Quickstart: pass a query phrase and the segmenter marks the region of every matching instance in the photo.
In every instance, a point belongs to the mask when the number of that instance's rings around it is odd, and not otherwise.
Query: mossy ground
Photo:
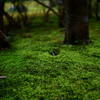
[[[90,37],[92,41],[91,45],[76,46],[70,45],[62,45],[64,36],[64,33],[58,28],[57,24],[57,20],[54,16],[48,23],[43,22],[43,17],[33,20],[33,21],[29,28],[26,28],[22,30],[16,30],[17,35],[15,34],[13,35],[12,48],[8,50],[0,51],[0,76],[6,76],[6,79],[0,79],[0,100],[99,100],[100,98],[100,22],[97,22],[93,20],[90,21]]]

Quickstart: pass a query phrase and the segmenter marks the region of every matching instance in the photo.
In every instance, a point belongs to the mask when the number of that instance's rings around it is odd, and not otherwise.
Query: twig
[[[7,77],[5,76],[0,76],[0,79],[5,79]]]
[[[32,0],[34,1],[47,8],[52,11],[52,12],[58,16],[60,15],[53,9],[49,6],[46,5],[38,0]]]
[[[9,38],[3,33],[0,29],[0,33],[5,37],[3,38]]]

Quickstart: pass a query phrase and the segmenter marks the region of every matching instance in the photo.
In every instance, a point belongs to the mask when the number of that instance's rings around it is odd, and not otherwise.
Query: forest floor
[[[43,22],[42,18],[36,18],[38,19],[32,21],[32,23],[29,28],[26,28],[22,30],[20,29],[16,30],[13,35],[12,45],[11,49],[7,50],[0,51],[0,76],[6,76],[6,78],[4,79],[0,79],[0,100],[100,100],[100,22],[96,22],[95,20],[91,20],[90,23],[90,37],[92,41],[92,45],[82,45],[84,46],[79,45],[75,46],[71,45],[62,45],[64,37],[64,32],[60,31],[63,29],[59,29],[56,22],[56,18],[51,18],[51,20],[47,23]]]

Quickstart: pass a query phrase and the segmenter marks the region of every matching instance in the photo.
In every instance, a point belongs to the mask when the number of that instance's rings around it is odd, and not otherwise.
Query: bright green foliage
[[[100,98],[100,33],[99,35],[100,29],[99,30],[100,24],[100,22],[95,23],[91,21],[90,29],[90,33],[93,44],[87,46],[83,45],[83,46],[61,45],[64,35],[56,26],[56,24],[51,24],[53,25],[47,23],[41,22],[41,26],[37,26],[40,19],[37,20],[34,20],[33,23],[37,22],[37,23],[32,25],[30,28],[23,31],[22,32],[18,31],[17,33],[21,33],[21,35],[17,36],[17,37],[12,45],[13,46],[10,50],[0,51],[0,76],[7,76],[7,78],[5,79],[0,79],[0,100],[99,100]],[[29,37],[29,35],[33,38],[26,38],[24,37]]]

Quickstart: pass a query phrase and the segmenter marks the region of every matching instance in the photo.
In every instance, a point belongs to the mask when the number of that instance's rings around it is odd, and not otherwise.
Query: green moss
[[[99,32],[100,22],[97,22],[91,21],[90,29],[90,33],[91,39],[94,43],[92,45],[84,46],[86,45],[81,46],[63,45],[61,45],[64,36],[57,27],[57,24],[53,24],[49,23],[48,24],[43,26],[37,27],[33,29],[34,24],[31,25],[31,27],[21,31],[16,31],[16,33],[21,33],[21,36],[20,34],[16,35],[16,37],[12,44],[12,48],[9,50],[0,51],[0,76],[4,76],[3,75],[7,77],[6,79],[0,79],[0,100],[63,100],[99,100],[100,98],[100,36]],[[37,18],[38,22],[33,21],[32,23],[36,23],[37,26],[41,24],[42,23],[41,18]],[[28,32],[31,36],[31,38],[26,38],[22,37]],[[56,19],[54,16],[54,20]]]

